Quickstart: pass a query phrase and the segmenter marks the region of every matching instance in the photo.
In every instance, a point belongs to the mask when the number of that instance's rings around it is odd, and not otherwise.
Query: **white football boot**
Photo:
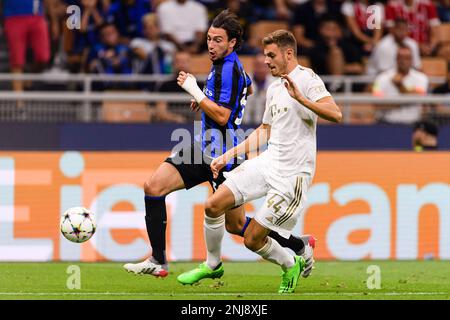
[[[315,244],[317,240],[314,236],[310,235],[305,235],[300,237],[303,241],[305,244],[304,250],[302,254],[301,255],[305,260],[306,263],[304,268],[301,274],[302,277],[307,278],[311,273],[314,267],[314,252]]]
[[[126,271],[132,273],[141,275],[145,274],[152,275],[156,277],[166,277],[168,274],[168,268],[167,264],[163,265],[159,264],[157,261],[152,258],[150,258],[142,262],[133,264],[134,263],[128,263],[123,266]]]

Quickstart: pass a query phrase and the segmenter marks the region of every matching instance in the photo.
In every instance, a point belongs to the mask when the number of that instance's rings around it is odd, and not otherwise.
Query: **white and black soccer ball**
[[[65,238],[72,242],[81,243],[86,241],[90,239],[94,234],[96,230],[96,224],[95,215],[89,210],[83,207],[74,207],[65,211],[61,217],[60,224],[60,229]]]

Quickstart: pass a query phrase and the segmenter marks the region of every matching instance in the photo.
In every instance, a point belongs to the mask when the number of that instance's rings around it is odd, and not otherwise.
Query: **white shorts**
[[[234,196],[236,206],[265,196],[266,199],[263,205],[257,212],[254,218],[258,223],[267,228],[277,232],[285,238],[289,238],[293,229],[305,207],[307,199],[306,194],[308,190],[312,179],[310,175],[306,173],[288,177],[281,177],[268,174],[267,165],[263,159],[256,157],[243,163],[233,170],[223,174],[226,178],[224,183],[232,192]]]

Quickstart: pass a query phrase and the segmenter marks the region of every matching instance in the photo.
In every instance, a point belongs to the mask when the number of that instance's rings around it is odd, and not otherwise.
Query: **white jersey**
[[[267,91],[266,107],[263,119],[263,124],[267,124],[271,126],[271,132],[267,150],[261,156],[266,159],[268,174],[274,174],[281,177],[286,177],[296,175],[303,173],[307,173],[313,176],[315,171],[316,153],[316,130],[317,116],[314,112],[302,105],[290,96],[284,84],[285,80],[280,77],[270,85]],[[314,102],[331,95],[326,89],[323,81],[310,69],[298,65],[289,75],[297,85],[302,95],[308,99]]]

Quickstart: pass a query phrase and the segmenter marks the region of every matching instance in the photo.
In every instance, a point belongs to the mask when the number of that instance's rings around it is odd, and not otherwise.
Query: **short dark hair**
[[[294,50],[294,55],[297,55],[297,43],[295,38],[291,31],[284,30],[277,30],[264,37],[262,41],[263,46],[266,46],[270,44],[275,44],[283,50],[287,49],[285,48],[290,48]]]
[[[341,22],[336,15],[335,15],[331,13],[326,13],[320,18],[319,23],[319,27],[322,27],[324,24],[329,23],[335,23],[341,28],[343,27]]]
[[[234,51],[238,50],[242,43],[243,29],[236,14],[232,13],[228,9],[224,10],[215,17],[211,25],[212,27],[217,28],[221,28],[225,30],[227,34],[229,41],[236,38],[236,44],[234,47]]]
[[[398,47],[397,51],[401,50],[399,49],[404,49],[409,50],[412,54],[412,50],[411,47],[404,43],[400,43],[399,45],[398,43]]]

